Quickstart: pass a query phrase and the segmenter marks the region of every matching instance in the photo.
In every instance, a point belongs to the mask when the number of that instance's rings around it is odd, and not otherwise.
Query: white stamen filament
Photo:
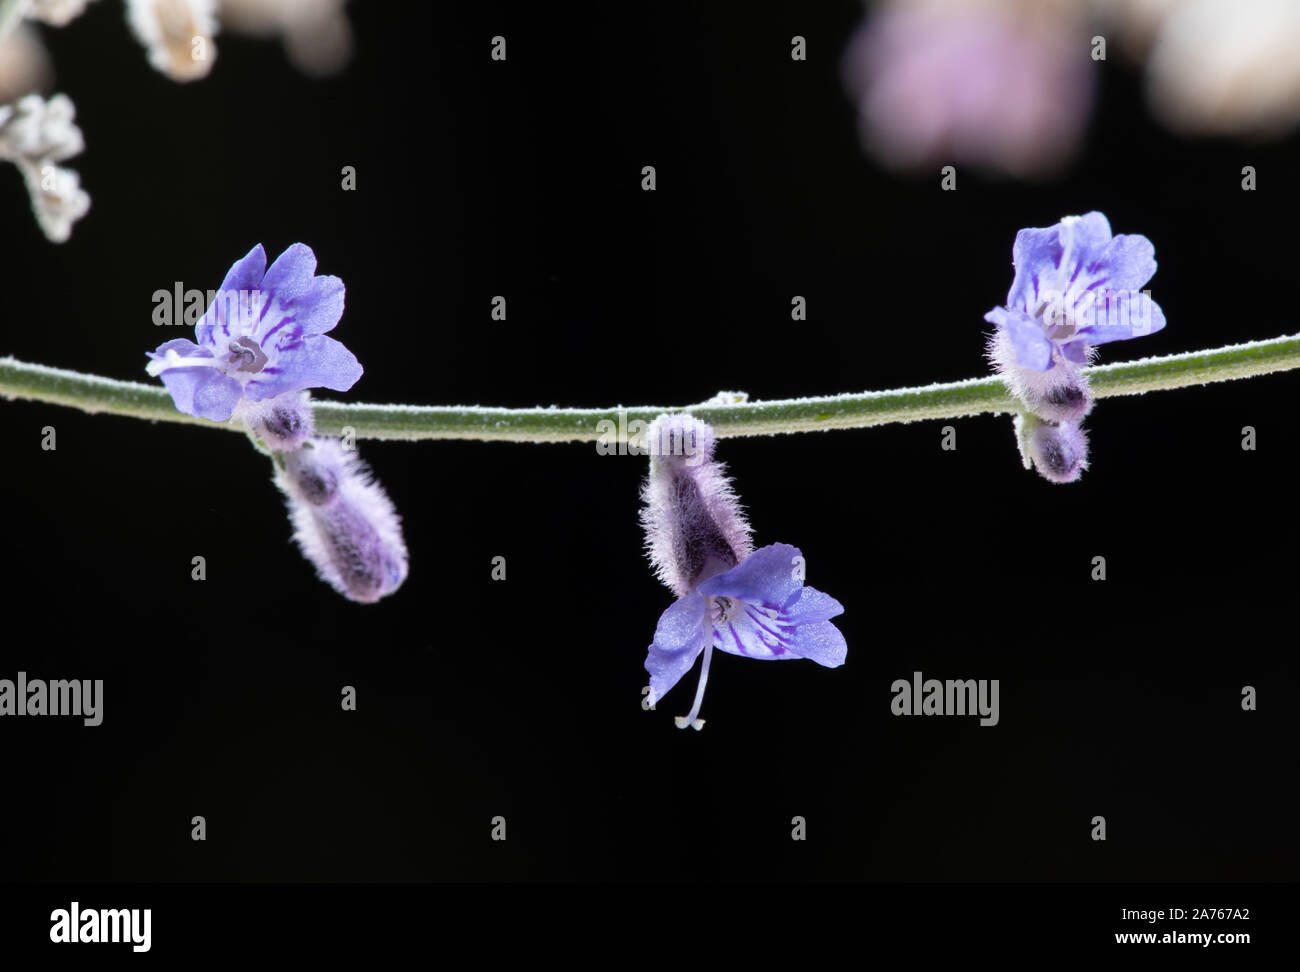
[[[186,357],[181,355],[173,349],[168,349],[162,357],[150,360],[146,367],[146,372],[155,378],[164,371],[174,368],[207,367],[219,367],[220,363],[217,358],[199,357]]]
[[[704,727],[705,720],[696,718],[700,709],[705,688],[707,682],[713,646],[711,639],[705,649],[701,671],[693,706],[688,716],[675,718],[675,725],[681,729],[692,727],[698,731]]]

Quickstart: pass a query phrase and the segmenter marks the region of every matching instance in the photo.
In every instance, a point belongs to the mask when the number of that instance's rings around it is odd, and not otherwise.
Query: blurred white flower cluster
[[[63,26],[81,14],[91,0],[30,0],[26,16],[32,19],[39,20],[54,26]]]
[[[217,31],[216,0],[127,0],[128,21],[137,38],[145,47],[150,65],[175,81],[184,82],[205,77],[211,70],[216,54],[213,38]]]
[[[65,27],[98,0],[0,0],[0,160],[12,162],[23,172],[39,224],[50,240],[63,243],[69,236],[72,224],[87,212],[90,202],[76,173],[55,164],[83,150],[82,133],[73,122],[75,110],[68,96],[60,94],[46,100],[38,93],[49,87],[54,72],[34,21],[52,27]],[[281,37],[290,61],[304,73],[317,78],[338,72],[350,61],[353,36],[343,0],[124,0],[126,23],[145,49],[149,65],[176,82],[189,82],[209,75],[217,55],[214,39],[220,30],[260,37]]]
[[[1104,23],[1121,33],[1127,51],[1146,60],[1146,95],[1153,110],[1168,127],[1186,134],[1276,136],[1290,131],[1300,120],[1300,0],[1093,0]]]
[[[349,62],[352,52],[352,36],[350,23],[344,9],[347,0],[220,0],[220,19],[223,26],[231,31],[259,37],[281,36],[290,62],[303,73],[313,77],[324,77],[338,72]]]
[[[1147,99],[1153,113],[1168,127],[1187,134],[1277,136],[1300,124],[1300,0],[876,0],[844,55],[844,83],[857,103],[864,146],[889,168],[916,169],[949,162],[970,163],[1018,176],[1048,174],[1072,157],[1090,118],[1096,81],[1114,51],[1144,62]]]
[[[56,95],[47,101],[34,93],[22,98],[13,106],[0,106],[0,157],[15,164],[23,174],[38,223],[52,242],[63,242],[69,237],[73,223],[86,213],[90,204],[89,196],[81,188],[77,173],[56,164],[81,152],[84,146],[83,135],[74,122],[75,110],[71,100],[63,95]]]

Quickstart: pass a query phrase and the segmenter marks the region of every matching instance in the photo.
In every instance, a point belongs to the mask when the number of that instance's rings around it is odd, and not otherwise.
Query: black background
[[[839,670],[715,658],[700,734],[672,727],[690,703],[694,672],[652,713],[639,707],[645,648],[671,595],[649,573],[636,518],[643,458],[600,456],[591,445],[361,443],[404,518],[412,571],[403,589],[375,607],[348,603],[319,581],[297,551],[267,463],[241,436],[18,402],[0,404],[6,561],[0,677],[104,678],[105,723],[9,718],[0,724],[7,879],[162,880],[1278,880],[1295,878],[1294,376],[1276,376],[1099,403],[1089,420],[1093,467],[1077,485],[1054,486],[1021,469],[1007,416],[957,420],[958,450],[940,451],[940,422],[720,443],[761,544],[792,542],[808,557],[810,583],[843,601],[848,663]],[[40,236],[16,171],[0,168],[5,290],[0,355],[144,382],[144,352],[182,332],[151,323],[155,289],[216,287],[230,264],[260,240],[272,255],[300,240],[347,286],[347,309],[336,331],[367,369],[347,400],[509,405],[685,404],[734,388],[760,399],[923,384],[983,373],[983,313],[1006,297],[1014,232],[1093,209],[1155,242],[1166,331],[1104,353],[1110,362],[1292,332],[1298,142],[1182,141],[1147,115],[1137,73],[1115,56],[1105,64],[1083,155],[1055,181],[1014,182],[959,167],[958,192],[940,192],[938,171],[904,178],[879,170],[860,150],[838,60],[862,12],[851,4],[651,5],[353,4],[357,58],[329,82],[300,77],[275,44],[222,35],[212,77],[180,86],[151,71],[113,3],[48,36],[62,90],[74,98],[88,150],[74,161],[94,204],[63,247]],[[912,675],[1001,679],[1001,722],[892,717],[890,683]],[[340,711],[341,686],[358,687],[359,711]],[[807,37],[809,61],[790,61],[791,35]],[[492,35],[507,36],[508,61],[489,60]],[[793,295],[808,298],[808,322],[789,320]],[[341,166],[357,166],[357,191],[340,191]],[[1241,191],[1244,164],[1258,167],[1259,191]],[[489,320],[495,294],[508,297],[508,321]],[[640,191],[644,164],[657,166],[658,191]],[[1240,710],[1245,684],[1258,688],[1259,711]],[[1107,557],[1108,580],[1089,580],[1093,556]],[[202,814],[209,839],[190,841],[190,817]],[[508,841],[489,839],[496,814],[508,818]],[[806,817],[808,840],[790,840],[792,816]],[[507,581],[490,580],[495,555],[508,558]],[[1089,839],[1096,814],[1107,817],[1108,840]],[[194,555],[207,558],[207,581],[190,580]],[[1241,450],[1244,425],[1257,428],[1258,451]],[[45,425],[57,428],[57,451],[40,450]]]

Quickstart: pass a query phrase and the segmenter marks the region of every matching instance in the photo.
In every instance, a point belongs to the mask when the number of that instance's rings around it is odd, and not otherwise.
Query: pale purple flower
[[[318,386],[340,391],[349,389],[362,374],[362,367],[347,348],[325,334],[337,324],[344,307],[344,285],[336,276],[315,276],[316,259],[311,249],[299,242],[288,247],[267,270],[265,252],[260,243],[231,267],[217,295],[196,327],[197,343],[184,339],[169,340],[150,353],[149,374],[161,377],[180,412],[215,421],[227,421],[242,407],[261,413],[260,402]]]
[[[652,705],[672,688],[704,652],[697,692],[690,714],[675,721],[679,728],[703,728],[704,721],[697,718],[706,684],[713,649],[760,660],[807,658],[827,667],[837,667],[845,661],[848,646],[842,634],[829,620],[845,611],[836,599],[803,584],[804,559],[799,549],[783,543],[762,547],[733,568],[701,582],[697,591],[681,597],[661,615],[644,665],[651,677],[648,701]]]
[[[943,164],[975,163],[1022,176],[1050,171],[1072,157],[1091,109],[1097,66],[1091,62],[1088,36],[1079,17],[1065,6],[1035,3],[988,3],[973,5],[966,0],[891,0],[873,11],[850,43],[844,62],[845,83],[859,106],[862,141],[884,164],[899,168],[936,167]]]
[[[1157,271],[1153,245],[1146,237],[1136,234],[1113,236],[1106,216],[1096,211],[1065,218],[1052,227],[1021,229],[1013,246],[1014,278],[1004,307],[993,308],[984,318],[997,327],[989,338],[987,355],[1012,394],[1024,405],[1025,413],[1017,419],[1017,435],[1025,464],[1053,483],[1075,482],[1087,467],[1087,437],[1079,424],[1094,402],[1082,366],[1093,359],[1096,345],[1139,337],[1162,329],[1166,322],[1161,309],[1142,288]]]
[[[1009,338],[1017,367],[1042,372],[1061,364],[1082,365],[1088,361],[1091,346],[1143,336],[1161,330],[1166,322],[1160,307],[1141,289],[1157,271],[1153,245],[1145,236],[1134,234],[1113,235],[1105,215],[1094,211],[1082,216],[1066,217],[1052,227],[1020,229],[1013,246],[1014,279],[1004,307],[995,308],[984,316]]]
[[[1092,397],[1080,367],[1091,360],[1096,345],[1143,336],[1165,327],[1163,311],[1142,288],[1155,272],[1154,247],[1146,237],[1134,234],[1113,236],[1105,215],[1092,211],[1084,216],[1066,217],[1053,227],[1021,229],[1013,246],[1014,277],[1005,306],[992,309],[984,319],[997,326],[988,343],[988,356],[1010,389],[1034,414],[1046,420],[1077,423],[1092,407]]]
[[[297,449],[283,453],[277,466],[276,483],[286,495],[297,541],[305,557],[315,565],[320,577],[349,599],[370,604],[398,589],[407,576],[408,559],[399,519],[388,496],[373,479],[368,468],[334,439],[316,438]]]
[[[704,654],[695,700],[689,715],[676,719],[678,727],[702,728],[705,722],[698,718],[713,649],[761,660],[807,658],[832,668],[843,664],[847,649],[844,637],[829,620],[844,610],[835,599],[804,585],[805,562],[799,549],[786,544],[773,544],[751,552],[750,530],[722,466],[712,459],[714,438],[710,427],[686,414],[656,418],[647,433],[652,469],[642,494],[646,502],[642,515],[650,555],[659,576],[679,597],[661,616],[644,665],[650,675],[649,706],[661,699]]]

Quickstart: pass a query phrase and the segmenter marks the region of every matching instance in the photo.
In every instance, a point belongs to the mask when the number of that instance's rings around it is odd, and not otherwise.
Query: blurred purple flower
[[[185,339],[168,340],[149,355],[148,374],[161,377],[180,412],[215,421],[228,421],[240,406],[315,387],[347,391],[364,371],[352,353],[338,341],[323,335],[337,325],[344,307],[344,284],[335,276],[315,276],[316,258],[310,248],[298,242],[288,247],[267,270],[265,252],[260,243],[231,267],[214,300],[196,326],[197,344]]]
[[[888,2],[870,16],[850,42],[843,65],[844,80],[860,109],[860,129],[865,145],[885,164],[894,168],[912,168],[941,163],[970,163],[992,167],[1019,177],[1049,171],[1071,158],[1092,107],[1095,77],[1088,40],[1080,21],[1063,9],[1008,1],[971,6],[936,0]]]

